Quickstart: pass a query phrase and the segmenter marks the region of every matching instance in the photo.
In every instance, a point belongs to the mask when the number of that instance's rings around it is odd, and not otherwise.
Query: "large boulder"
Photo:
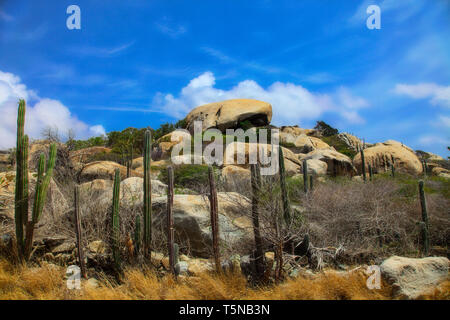
[[[96,161],[87,164],[84,166],[79,175],[79,178],[81,182],[91,181],[97,179],[109,179],[114,180],[115,170],[118,168],[120,172],[121,179],[125,179],[127,176],[127,169],[126,167],[115,162],[109,161]],[[135,176],[142,177],[141,173],[134,170],[130,170],[130,175]]]
[[[448,279],[449,261],[446,257],[431,257],[419,259],[402,257],[398,256],[393,256],[384,261],[380,266],[382,276],[393,286],[395,290],[394,294],[402,298],[411,299],[415,299],[430,292],[442,282]]]
[[[82,197],[86,199],[90,199],[100,205],[103,209],[103,212],[112,202],[112,194],[113,184],[112,180],[97,179],[92,181],[81,184],[80,187],[82,193]],[[129,207],[136,206],[142,206],[144,193],[143,188],[143,178],[137,177],[130,177],[120,182],[120,205]],[[152,197],[159,197],[165,195],[167,192],[167,185],[158,180],[151,180],[152,193]]]
[[[356,151],[360,149],[363,145],[364,144],[360,139],[353,135],[348,133],[339,133],[337,136],[337,138],[343,142],[349,148]]]
[[[432,170],[432,174],[436,176],[449,179],[450,177],[450,170],[448,170],[444,168],[438,167],[434,167]]]
[[[297,126],[282,126],[280,129],[280,137],[282,132],[284,134],[289,134],[294,136],[298,136],[304,134],[308,136],[321,137],[321,132],[315,129],[307,129],[301,128]]]
[[[315,159],[308,159],[307,161],[306,159],[307,165],[307,170],[308,174],[313,175],[326,175],[327,173],[328,166],[327,163],[321,160]],[[303,167],[303,162],[302,165]]]
[[[351,159],[347,156],[334,150],[330,149],[316,149],[304,155],[300,153],[298,156],[299,160],[319,160],[327,164],[327,174],[334,176],[341,175],[348,175],[352,176],[356,174],[356,170],[353,165]]]
[[[74,164],[79,163],[83,164],[89,162],[90,160],[91,159],[97,155],[99,155],[111,153],[111,149],[106,147],[100,146],[93,146],[95,147],[90,147],[70,152],[70,159]]]
[[[164,159],[169,159],[171,156],[172,147],[178,144],[181,143],[187,139],[191,139],[191,135],[187,132],[182,130],[176,130],[163,136],[157,140],[155,144],[155,148],[158,154],[157,160]]]
[[[266,102],[250,99],[232,99],[208,104],[197,107],[190,112],[186,118],[187,129],[192,133],[194,129],[194,121],[202,121],[202,129],[205,130],[209,128],[217,128],[223,132],[229,128],[234,128],[238,127],[240,122],[249,121],[254,127],[267,125],[270,123],[272,116],[272,106]]]
[[[0,185],[0,203],[2,204],[0,207],[0,219],[14,220],[14,208],[15,186],[15,182],[16,172],[14,171],[0,173],[0,181],[3,181]],[[43,212],[43,217],[53,219],[57,219],[63,216],[69,208],[67,200],[53,179],[51,179]],[[29,172],[28,176],[30,200],[29,207],[30,213],[32,207],[34,191],[37,178],[37,173]]]
[[[366,169],[367,173],[369,163],[376,172],[390,166],[392,162],[392,156],[394,159],[394,163],[396,171],[409,174],[418,175],[422,173],[422,164],[412,149],[399,142],[389,140],[383,143],[378,143],[371,147],[364,149],[364,153]],[[359,153],[354,157],[353,162],[359,173],[362,173],[361,154]]]
[[[209,201],[206,196],[198,195],[176,195],[174,197],[174,204],[173,208],[176,237],[180,237],[184,239],[188,239],[191,252],[194,256],[210,257],[212,240],[211,231],[210,208]],[[219,229],[219,234],[221,245],[228,248],[243,249],[247,241],[251,241],[252,237],[252,223],[249,216],[244,214],[245,210],[249,212],[251,205],[250,200],[235,192],[218,192],[218,199]],[[152,200],[153,215],[153,219],[155,227],[166,225],[166,213],[167,197],[159,197]]]
[[[415,152],[419,159],[429,161],[440,161],[444,160],[444,158],[438,155],[434,154],[430,152],[420,151],[422,150],[416,150],[416,152]]]
[[[308,136],[305,134],[295,135],[291,133],[280,132],[280,142],[286,146],[290,146],[295,147],[296,151],[303,153],[307,153],[316,149],[332,149],[329,145],[320,139],[312,136]]]
[[[248,191],[251,186],[251,175],[250,170],[237,166],[233,165],[229,165],[224,167],[221,171],[221,176],[224,182],[225,186],[233,190],[240,187],[244,188]]]
[[[258,160],[258,154],[261,150],[267,157],[271,157],[272,153],[272,145],[256,143],[254,144],[242,142],[232,142],[225,147],[224,154],[224,166],[231,165],[235,165],[240,166],[245,168],[249,168],[249,162],[252,156]],[[296,154],[295,154],[290,150],[282,146],[282,150],[284,159],[285,168],[288,175],[293,175],[301,172],[301,164]],[[237,164],[239,154],[241,154],[245,157],[244,164]]]

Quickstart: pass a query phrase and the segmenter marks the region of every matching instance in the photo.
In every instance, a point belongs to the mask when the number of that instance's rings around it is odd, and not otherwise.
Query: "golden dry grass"
[[[292,300],[315,299],[391,299],[391,288],[383,282],[381,290],[369,290],[366,286],[367,276],[361,271],[343,274],[330,271],[322,273],[313,279],[299,277],[277,285],[258,288],[250,288],[243,276],[234,274],[222,275],[203,274],[197,277],[189,277],[180,279],[176,281],[170,276],[159,278],[153,273],[132,269],[125,271],[122,285],[113,284],[105,279],[100,281],[101,285],[96,288],[88,286],[83,280],[82,290],[68,290],[64,279],[65,273],[65,268],[49,265],[33,268],[12,265],[4,260],[0,260],[0,299],[55,299],[119,300],[136,299],[165,299],[172,300],[181,299],[204,300],[227,299],[234,300],[259,299]],[[449,299],[450,282],[446,281],[431,294],[420,298],[427,299]]]

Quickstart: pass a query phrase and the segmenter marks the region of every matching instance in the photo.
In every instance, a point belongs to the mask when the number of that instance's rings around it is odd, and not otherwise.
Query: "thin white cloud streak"
[[[304,120],[316,119],[326,112],[336,113],[348,122],[359,124],[365,121],[357,112],[358,108],[368,107],[369,103],[362,98],[355,96],[345,87],[341,87],[337,91],[328,94],[311,92],[300,85],[289,83],[275,82],[267,88],[263,88],[256,82],[252,80],[245,80],[228,90],[215,88],[215,78],[213,72],[206,72],[191,80],[188,85],[183,88],[177,98],[172,94],[159,93],[154,97],[152,105],[161,112],[177,118],[183,117],[196,106],[229,99],[240,99],[244,98],[261,100],[271,103],[273,110],[273,124],[297,124]]]
[[[71,53],[84,56],[103,57],[111,57],[116,55],[125,51],[134,45],[136,41],[134,39],[133,41],[116,46],[107,48],[108,47],[81,46],[83,47],[71,47],[69,50]]]
[[[450,108],[450,86],[441,86],[434,83],[420,83],[412,85],[408,84],[397,84],[394,89],[394,93],[400,95],[404,95],[414,99],[428,99],[432,105],[444,106],[445,107]]]
[[[172,23],[170,19],[166,17],[164,17],[159,21],[155,22],[155,25],[158,30],[162,33],[169,36],[170,37],[175,39],[184,34],[187,32],[187,28],[185,26],[181,25],[177,25],[173,23]]]
[[[14,146],[16,139],[17,108],[19,99],[25,99],[27,103],[25,132],[31,137],[35,139],[40,137],[43,129],[47,127],[57,128],[60,133],[64,135],[71,129],[73,129],[78,139],[82,139],[103,134],[105,134],[105,129],[99,124],[91,126],[78,119],[75,115],[71,114],[69,108],[62,104],[60,101],[47,98],[41,98],[32,90],[27,89],[26,85],[22,83],[20,78],[13,74],[0,71],[0,115],[0,135],[2,138],[0,141],[0,149],[6,149]]]
[[[1,10],[0,11],[0,20],[2,20],[8,22],[13,21],[14,19],[14,17]]]

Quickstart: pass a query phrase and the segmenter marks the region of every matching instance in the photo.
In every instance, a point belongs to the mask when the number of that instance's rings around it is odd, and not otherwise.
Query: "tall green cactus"
[[[279,146],[279,171],[280,181],[281,193],[283,208],[283,216],[286,224],[289,225],[291,220],[291,210],[287,191],[286,178],[284,159],[282,148],[283,147]]]
[[[33,238],[35,226],[39,221],[42,213],[56,160],[56,144],[51,144],[46,172],[44,168],[45,162],[45,155],[41,153],[38,164],[38,175],[35,190],[35,196],[32,211],[31,221],[29,221],[28,212],[29,205],[28,178],[28,147],[29,141],[28,136],[24,134],[25,116],[26,107],[24,99],[19,101],[17,125],[16,162],[15,208],[16,239],[19,257],[22,259],[29,260],[32,250]],[[26,229],[24,234],[24,225]]]
[[[429,236],[429,223],[428,216],[427,207],[424,189],[424,183],[421,179],[419,182],[419,192],[421,207],[422,220],[421,225],[422,241],[423,251],[425,255],[429,254],[430,243]]]
[[[369,175],[369,180],[372,181],[373,179],[373,169],[371,165],[369,163],[368,167]]]
[[[308,191],[308,171],[307,160],[303,160],[303,176],[304,188],[304,192],[307,193]]]
[[[361,157],[361,168],[364,182],[366,182],[366,173],[365,164],[364,149],[361,149],[360,153]]]
[[[391,174],[394,179],[395,177],[395,160],[393,156],[391,154],[391,161],[392,159],[391,168]]]
[[[310,185],[309,188],[311,192],[313,189],[313,183],[314,185],[313,179],[313,175],[311,175],[309,177],[309,181]]]
[[[113,198],[111,222],[111,229],[112,233],[111,235],[113,259],[116,267],[120,267],[120,249],[119,245],[120,237],[119,212],[120,188],[120,170],[116,168],[114,177],[113,194]]]
[[[143,208],[144,228],[144,252],[146,256],[150,256],[150,252],[152,236],[151,230],[152,224],[152,215],[151,182],[151,153],[152,147],[150,130],[146,130],[145,134],[144,149],[144,160],[143,164],[144,168],[144,178],[143,182],[144,198]]]

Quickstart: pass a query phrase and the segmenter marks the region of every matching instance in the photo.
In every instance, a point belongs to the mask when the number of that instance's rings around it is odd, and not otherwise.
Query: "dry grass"
[[[361,271],[344,274],[329,271],[321,273],[313,279],[302,277],[287,281],[279,285],[256,288],[249,287],[244,277],[236,274],[221,275],[203,274],[197,277],[191,277],[180,279],[176,281],[170,276],[158,277],[150,271],[144,272],[133,269],[125,271],[122,284],[118,285],[110,282],[104,278],[98,288],[89,287],[83,280],[82,290],[67,290],[64,278],[66,269],[50,265],[33,268],[12,265],[4,260],[0,260],[0,299],[77,299],[96,300],[161,299],[174,300],[181,299],[204,300],[229,299],[234,300],[259,299],[292,300],[315,299],[331,299],[335,300],[350,299],[391,299],[391,288],[383,282],[381,290],[369,290],[366,286],[367,276]],[[446,281],[431,294],[420,298],[427,299],[449,299],[450,282]]]

